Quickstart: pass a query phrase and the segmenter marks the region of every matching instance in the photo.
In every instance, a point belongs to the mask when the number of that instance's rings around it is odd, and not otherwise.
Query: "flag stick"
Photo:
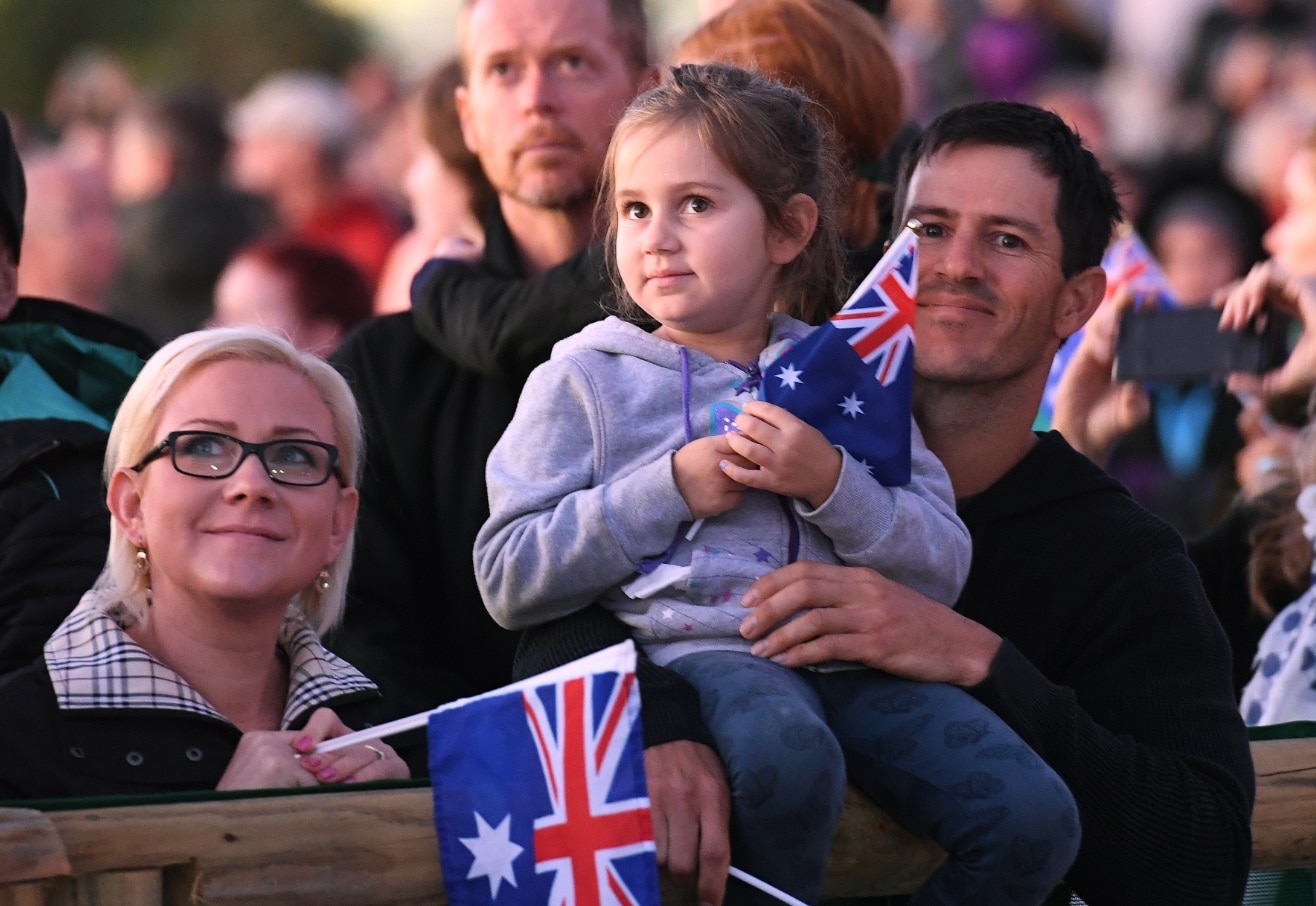
[[[628,640],[558,667],[485,693],[447,703],[433,709],[323,741],[313,750],[313,754],[324,754],[428,725],[430,714],[460,706],[474,700],[554,683],[560,678],[601,671],[634,670],[635,656],[634,643]]]
[[[794,906],[808,906],[808,904],[740,869],[732,865],[729,869],[730,875],[759,890],[770,895],[784,903]]]

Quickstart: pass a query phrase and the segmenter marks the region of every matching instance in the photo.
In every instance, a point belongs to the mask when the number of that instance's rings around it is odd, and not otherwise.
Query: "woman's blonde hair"
[[[149,359],[126,394],[110,430],[104,465],[104,477],[107,484],[118,468],[138,463],[158,441],[159,415],[179,384],[205,367],[222,362],[235,361],[281,365],[303,376],[314,386],[330,413],[339,456],[338,473],[347,487],[357,486],[364,452],[360,414],[349,386],[333,367],[314,355],[297,350],[290,342],[261,327],[241,326],[202,330],[182,335],[165,345]],[[322,593],[313,582],[289,602],[289,617],[302,617],[321,634],[333,627],[342,616],[353,553],[353,539],[351,534],[335,561],[329,565],[330,587]],[[113,519],[105,571],[128,615],[139,621],[146,618],[148,579],[134,569],[137,549]]]

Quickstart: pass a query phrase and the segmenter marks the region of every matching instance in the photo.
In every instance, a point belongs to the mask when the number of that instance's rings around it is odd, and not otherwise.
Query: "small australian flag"
[[[899,236],[837,314],[780,356],[767,370],[763,387],[764,400],[783,407],[821,431],[827,439],[859,461],[885,486],[907,485],[911,476],[911,433],[915,303],[917,291],[918,238],[908,227]]]

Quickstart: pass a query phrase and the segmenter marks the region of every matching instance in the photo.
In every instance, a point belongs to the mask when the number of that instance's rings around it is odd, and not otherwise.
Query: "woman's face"
[[[420,142],[404,175],[404,185],[417,231],[427,238],[438,240],[468,232],[474,217],[471,211],[471,190],[463,176],[447,164],[435,150],[425,142]]]
[[[110,508],[129,539],[148,552],[153,602],[212,603],[263,612],[270,607],[281,613],[291,598],[308,585],[335,559],[350,536],[356,513],[357,491],[341,485],[336,475],[320,486],[294,487],[273,482],[255,454],[247,457],[232,476],[220,479],[197,478],[176,471],[168,453],[147,464],[139,473],[123,467],[112,478],[109,495]],[[283,365],[227,360],[204,367],[181,382],[162,407],[152,445],[173,431],[200,430],[224,433],[252,443],[281,439],[301,439],[336,444],[331,415],[312,383]]]
[[[1195,307],[1209,303],[1216,291],[1244,274],[1246,262],[1235,242],[1224,229],[1201,218],[1184,216],[1169,220],[1159,228],[1153,242],[1155,252],[1170,287],[1181,304]]]
[[[299,312],[289,277],[253,256],[239,255],[227,265],[217,281],[214,293],[212,326],[257,325],[285,337],[300,349],[323,357],[331,353],[342,340],[341,331],[331,321],[306,319]]]
[[[1279,264],[1291,273],[1304,276],[1316,275],[1316,150],[1302,150],[1293,157],[1286,170],[1284,183],[1286,208],[1284,213],[1264,236],[1265,247]]]

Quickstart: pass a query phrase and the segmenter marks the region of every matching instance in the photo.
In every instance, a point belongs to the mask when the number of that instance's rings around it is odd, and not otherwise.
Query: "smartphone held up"
[[[1280,366],[1287,356],[1287,319],[1271,315],[1259,328],[1240,331],[1220,330],[1220,311],[1213,308],[1167,308],[1144,306],[1125,314],[1121,321],[1115,355],[1114,376],[1117,381],[1143,380],[1189,383],[1223,381],[1231,372],[1264,373]]]

